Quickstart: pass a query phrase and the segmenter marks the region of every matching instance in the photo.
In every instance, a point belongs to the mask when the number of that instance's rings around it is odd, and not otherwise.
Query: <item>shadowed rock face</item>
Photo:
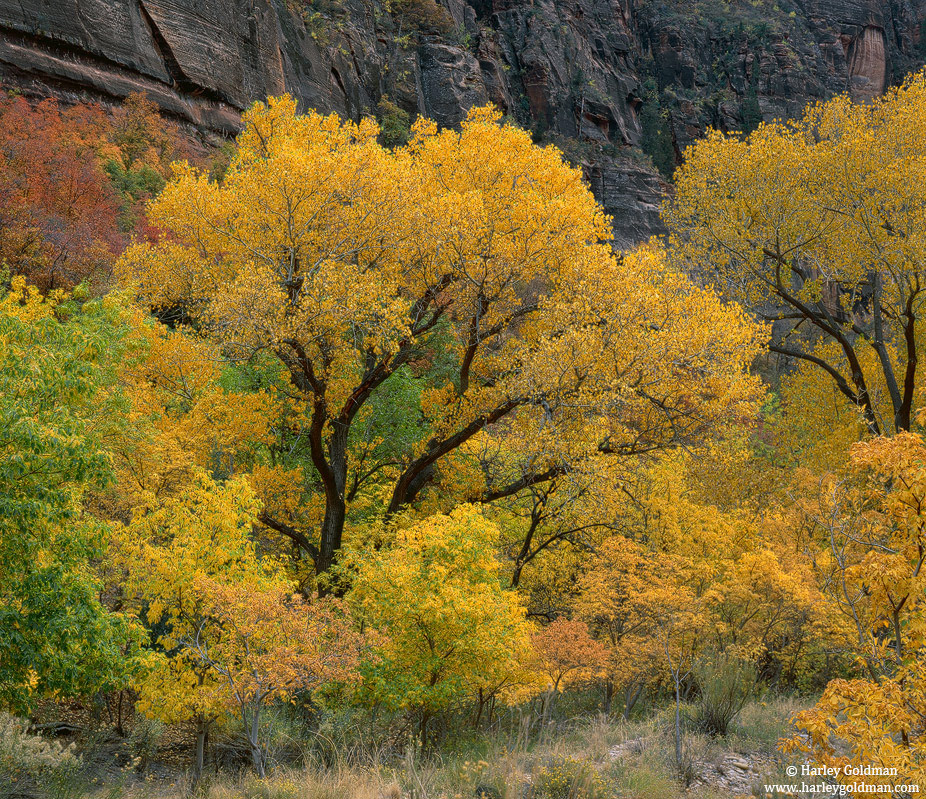
[[[493,101],[541,140],[556,140],[582,166],[596,195],[614,217],[617,243],[627,247],[659,231],[658,203],[667,186],[639,157],[627,157],[635,147],[651,150],[653,132],[643,122],[645,108],[657,105],[670,160],[680,161],[683,149],[710,125],[734,131],[764,119],[797,115],[807,102],[848,90],[860,100],[869,99],[922,63],[920,38],[926,0],[762,0],[757,7],[745,0],[438,0],[289,0],[0,0],[0,81],[32,96],[117,103],[131,91],[144,91],[168,113],[206,132],[231,135],[240,127],[239,112],[255,99],[288,91],[309,107],[357,118],[373,111],[384,96],[411,114],[423,113],[448,126],[459,122],[471,106]]]
[[[279,48],[277,20],[269,8],[252,10],[244,0],[180,0],[138,0],[109,2],[104,0],[0,0],[0,77],[34,95],[50,94],[68,99],[84,96],[116,102],[130,92],[144,90],[165,110],[196,125],[225,133],[236,130],[238,113],[253,97],[284,90],[284,81]]]

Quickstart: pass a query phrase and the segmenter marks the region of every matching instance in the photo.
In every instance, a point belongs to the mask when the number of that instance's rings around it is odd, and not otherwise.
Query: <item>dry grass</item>
[[[387,760],[382,752],[345,752],[326,768],[318,764],[299,769],[279,767],[263,782],[250,775],[213,777],[193,792],[188,784],[143,782],[127,787],[112,786],[86,794],[85,799],[266,799],[474,799],[478,786],[488,790],[485,799],[532,799],[539,781],[559,764],[586,766],[601,776],[605,791],[595,795],[625,799],[713,799],[721,794],[715,789],[705,786],[687,790],[676,769],[669,713],[664,710],[642,721],[626,722],[593,717],[572,724],[567,731],[551,736],[547,742],[527,744],[517,736],[494,741],[457,753],[425,758],[412,746],[401,759]],[[705,762],[729,752],[772,754],[776,740],[787,731],[787,717],[802,704],[786,698],[748,704],[725,740],[690,733],[686,738],[686,757],[691,761]],[[586,799],[581,793],[574,799]]]

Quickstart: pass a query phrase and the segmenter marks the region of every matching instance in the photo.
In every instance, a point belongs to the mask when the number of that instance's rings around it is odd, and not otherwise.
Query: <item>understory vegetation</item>
[[[662,214],[669,234],[623,254],[613,251],[611,224],[575,169],[490,107],[473,109],[458,129],[444,129],[381,102],[382,124],[300,112],[290,96],[253,104],[236,141],[212,157],[195,149],[140,96],[114,112],[7,98],[0,110],[0,797],[158,797],[586,799],[764,794],[795,762],[829,770],[834,791],[850,780],[857,795],[906,796],[861,766],[895,770],[892,784],[926,784],[926,754],[926,444],[922,438],[926,203],[926,77],[915,76],[868,105],[841,96],[809,108],[802,119],[728,136],[714,131],[687,151]]]
[[[525,735],[525,712],[506,713],[490,731],[453,736],[437,753],[424,753],[414,739],[391,742],[375,738],[365,720],[328,718],[321,726],[305,725],[293,711],[282,711],[269,720],[267,735],[273,755],[273,772],[262,781],[246,768],[248,754],[229,729],[215,739],[225,767],[210,769],[195,788],[175,749],[178,743],[167,729],[159,729],[154,744],[133,730],[121,739],[101,720],[98,727],[90,722],[71,747],[85,752],[56,754],[51,771],[36,755],[12,754],[8,738],[0,740],[0,757],[7,763],[29,764],[32,773],[53,780],[47,795],[87,798],[173,799],[194,793],[213,799],[311,799],[407,797],[497,797],[501,799],[590,799],[619,796],[642,799],[691,795],[705,798],[724,795],[723,770],[730,757],[748,758],[754,770],[742,773],[743,783],[760,792],[767,781],[785,782],[785,761],[779,762],[775,745],[788,730],[787,717],[807,704],[782,698],[750,702],[731,725],[725,740],[690,729],[686,732],[684,774],[680,779],[674,758],[670,715],[664,707],[645,707],[634,720],[608,719],[590,711],[590,696],[578,694],[556,716],[546,733]],[[140,718],[136,722],[148,732],[148,724]],[[693,704],[686,707],[686,716],[696,711]]]

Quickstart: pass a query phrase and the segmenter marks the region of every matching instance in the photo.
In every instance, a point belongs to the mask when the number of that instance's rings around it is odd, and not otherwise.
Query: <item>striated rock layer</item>
[[[448,126],[457,123],[471,106],[491,101],[533,132],[536,140],[557,142],[585,171],[593,190],[614,219],[617,244],[627,247],[659,231],[658,203],[667,186],[641,151],[648,153],[666,176],[688,146],[708,125],[730,130],[749,128],[764,119],[797,115],[807,102],[848,90],[861,101],[874,96],[922,64],[925,0],[439,0],[262,0],[0,0],[0,82],[33,96],[118,102],[132,91],[144,91],[168,113],[212,134],[231,135],[239,128],[238,115],[252,100],[288,91],[309,107],[353,117],[383,111],[383,99],[412,115],[423,113]]]

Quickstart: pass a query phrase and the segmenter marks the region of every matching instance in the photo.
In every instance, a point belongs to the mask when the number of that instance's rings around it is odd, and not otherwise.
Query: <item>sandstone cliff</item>
[[[254,99],[288,90],[306,106],[354,117],[386,110],[431,116],[443,124],[456,124],[472,105],[492,101],[533,132],[537,141],[554,141],[584,167],[593,190],[614,218],[617,243],[628,246],[658,230],[658,202],[667,185],[651,163],[668,176],[685,147],[709,125],[730,129],[750,128],[762,119],[796,115],[807,102],[849,89],[859,100],[876,94],[922,63],[926,0],[443,0],[269,0],[0,0],[0,82],[32,95],[117,102],[129,92],[143,90],[167,112],[204,130],[229,136],[237,129],[237,114]]]

